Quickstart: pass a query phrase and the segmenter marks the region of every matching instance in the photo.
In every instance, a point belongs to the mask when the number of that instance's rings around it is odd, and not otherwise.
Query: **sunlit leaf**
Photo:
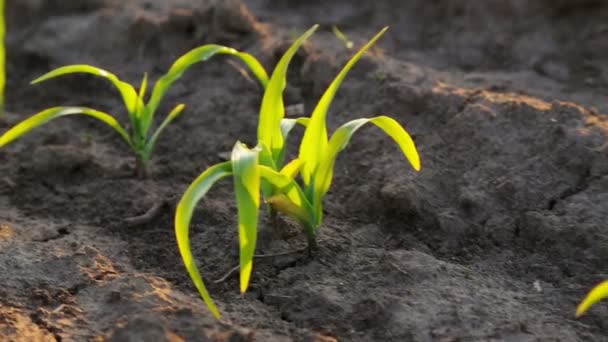
[[[275,171],[271,168],[261,165],[257,168],[259,168],[261,178],[266,181],[277,189],[277,194],[285,195],[293,204],[303,209],[306,214],[306,222],[315,222],[314,212],[312,206],[304,194],[301,188],[293,178],[283,173]],[[273,195],[267,199],[267,203],[270,198],[274,197]],[[297,219],[301,219],[302,217],[298,215]]]
[[[231,159],[239,222],[239,243],[240,265],[240,277],[241,293],[246,292],[250,281],[251,274],[253,267],[253,258],[255,251],[257,236],[257,229],[260,199],[260,178],[258,166],[258,159],[259,149],[248,149],[244,144],[237,142],[233,150]]]
[[[420,159],[414,141],[401,125],[391,118],[386,116],[379,116],[372,118],[364,118],[351,121],[343,125],[336,130],[329,141],[327,150],[323,154],[319,166],[314,176],[314,197],[313,204],[318,215],[321,216],[321,202],[323,197],[329,189],[333,178],[333,171],[338,154],[347,146],[354,133],[360,128],[367,123],[372,123],[381,129],[396,142],[407,159],[415,170],[420,170]]]
[[[160,135],[165,128],[183,112],[185,105],[183,104],[179,104],[174,108],[157,129],[148,142],[146,148],[146,154],[149,156],[152,152]]]
[[[295,178],[299,172],[302,166],[302,162],[298,159],[294,159],[283,167],[280,171],[281,174],[285,175],[290,178]]]
[[[576,316],[577,318],[583,315],[592,306],[604,298],[608,297],[608,281],[604,281],[591,290],[579,305],[576,311]]]
[[[302,177],[305,184],[310,184],[312,180],[311,178],[313,173],[318,166],[323,152],[326,148],[328,141],[326,122],[326,114],[340,86],[348,73],[365,52],[386,32],[387,28],[384,28],[354,55],[344,67],[327,89],[319,101],[311,116],[311,120],[306,130],[300,147],[299,156],[303,163],[303,167],[301,171]]]
[[[186,268],[198,291],[210,310],[216,318],[220,318],[220,313],[209,294],[200,275],[197,265],[192,254],[189,236],[189,229],[194,210],[197,204],[214,184],[221,179],[232,175],[232,163],[229,161],[211,167],[201,174],[188,188],[179,202],[176,210],[175,219],[175,232],[179,250]]]
[[[0,138],[0,148],[8,144],[34,129],[52,120],[63,116],[79,114],[93,117],[103,122],[116,130],[127,143],[131,144],[129,136],[116,119],[109,114],[85,107],[54,107],[40,112],[21,122],[4,133]]]
[[[274,163],[277,167],[281,165],[284,146],[284,139],[280,130],[281,122],[285,115],[285,108],[283,100],[283,92],[286,86],[286,78],[288,66],[291,60],[299,48],[310,35],[317,29],[318,25],[315,25],[296,40],[280,59],[272,74],[265,91],[260,110],[258,132],[258,142],[270,149]]]
[[[108,79],[119,91],[123,99],[125,105],[129,113],[136,113],[138,108],[144,107],[134,88],[128,83],[122,81],[115,75],[103,69],[88,65],[70,65],[68,66],[60,67],[45,74],[31,82],[33,84],[39,83],[59,76],[76,73],[84,73],[94,75]]]
[[[152,92],[151,97],[146,110],[146,116],[143,121],[143,126],[144,130],[149,129],[155,112],[162,99],[173,83],[183,76],[184,72],[197,63],[205,61],[218,54],[225,54],[234,56],[240,59],[252,72],[258,79],[263,86],[267,86],[268,78],[266,71],[256,58],[249,54],[225,46],[213,44],[208,44],[194,49],[185,54],[175,61],[168,72],[157,81]]]

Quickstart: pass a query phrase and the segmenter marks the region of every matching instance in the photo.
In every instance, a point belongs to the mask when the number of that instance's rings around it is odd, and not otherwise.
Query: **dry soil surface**
[[[339,159],[316,254],[297,253],[257,260],[250,292],[240,296],[236,276],[214,283],[238,263],[236,215],[231,182],[221,182],[199,206],[190,235],[202,273],[224,316],[216,322],[196,293],[177,252],[172,223],[176,202],[190,182],[240,140],[253,146],[262,90],[231,57],[219,57],[195,66],[173,87],[158,115],[182,101],[188,109],[160,140],[147,181],[132,177],[133,159],[119,135],[92,119],[74,116],[53,122],[0,151],[0,339],[8,341],[249,341],[607,341],[608,305],[599,305],[581,320],[574,319],[575,305],[593,285],[608,276],[608,147],[608,74],[607,3],[603,1],[445,1],[161,0],[21,0],[8,2],[8,113],[0,123],[0,131],[47,106],[86,105],[114,113],[123,121],[128,121],[117,93],[107,82],[89,76],[71,76],[33,86],[28,82],[52,68],[71,63],[89,63],[111,70],[127,81],[138,83],[145,71],[156,80],[180,54],[204,43],[223,43],[256,55],[269,70],[294,38],[316,22],[322,26],[291,63],[285,104],[302,105],[306,114],[352,52],[330,30],[336,24],[358,47],[386,24],[392,28],[349,75],[327,117],[330,130],[353,118],[387,113],[402,123],[414,136],[422,158],[423,171],[413,172],[391,141],[374,128],[362,130]],[[262,221],[258,254],[280,253],[305,246],[305,238],[287,221],[283,236],[270,233]],[[136,227],[123,219],[140,215],[163,201],[155,219]],[[289,142],[296,146],[301,130]]]

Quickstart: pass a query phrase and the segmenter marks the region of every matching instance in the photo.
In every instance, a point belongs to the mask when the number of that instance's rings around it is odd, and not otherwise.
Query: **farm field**
[[[161,119],[181,102],[186,108],[158,141],[146,179],[134,177],[135,158],[119,135],[95,119],[76,115],[52,121],[0,150],[0,341],[604,341],[608,339],[608,303],[599,303],[580,319],[574,317],[576,306],[592,287],[608,277],[608,39],[605,34],[608,5],[600,1],[412,1],[144,0],[20,0],[7,2],[7,82],[5,115],[0,118],[0,134],[29,116],[49,107],[64,105],[93,107],[113,114],[124,124],[129,120],[120,97],[108,81],[88,75],[72,75],[34,85],[28,83],[56,67],[71,64],[92,64],[113,72],[136,86],[146,71],[152,83],[181,55],[202,44],[223,44],[254,55],[271,71],[294,40],[314,24],[321,26],[296,54],[289,67],[284,99],[288,117],[308,116],[331,81],[353,54],[385,25],[390,29],[353,68],[339,90],[326,118],[330,132],[348,120],[387,114],[403,125],[415,140],[423,168],[414,172],[393,141],[374,126],[362,128],[337,160],[332,187],[325,200],[324,222],[319,231],[317,251],[308,256],[305,236],[291,219],[280,217],[277,231],[262,210],[254,266],[249,291],[240,295],[238,272],[230,272],[239,262],[237,210],[231,181],[220,181],[199,204],[190,228],[190,241],[203,278],[223,317],[218,322],[202,301],[185,268],[176,243],[174,225],[176,206],[187,187],[209,166],[225,160],[237,139],[254,147],[263,88],[233,56],[218,56],[192,67],[170,90],[158,110]],[[304,129],[296,127],[286,154],[294,157]],[[335,25],[346,36],[340,39],[332,29]]]

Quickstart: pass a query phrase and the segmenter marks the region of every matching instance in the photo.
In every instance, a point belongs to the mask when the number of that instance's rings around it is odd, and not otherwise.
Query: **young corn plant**
[[[58,68],[38,78],[31,83],[35,84],[64,75],[76,73],[90,74],[104,78],[111,82],[121,95],[129,118],[130,130],[122,126],[113,115],[87,107],[71,107],[63,106],[46,109],[21,122],[3,134],[0,138],[0,148],[8,144],[34,129],[54,119],[68,115],[80,114],[89,116],[97,119],[112,127],[124,140],[135,154],[136,160],[136,174],[141,178],[146,177],[148,165],[156,143],[160,135],[167,126],[180,115],[184,108],[184,104],[178,104],[157,127],[153,128],[155,114],[163,98],[172,85],[192,66],[199,62],[205,61],[216,55],[221,54],[236,56],[247,65],[264,87],[269,80],[265,70],[257,60],[251,55],[225,46],[209,44],[194,49],[177,59],[166,74],[159,78],[155,85],[147,102],[146,95],[148,80],[145,74],[138,92],[132,85],[121,80],[115,75],[103,69],[88,65],[71,65]]]
[[[608,281],[604,281],[599,284],[590,291],[579,305],[576,311],[576,317],[579,318],[585,313],[595,304],[603,299],[608,297]]]
[[[385,33],[385,28],[371,40],[348,62],[323,95],[310,118],[285,119],[282,93],[285,86],[285,76],[290,59],[302,43],[317,27],[313,27],[294,43],[279,62],[268,83],[261,106],[258,130],[258,144],[253,150],[238,142],[233,149],[231,160],[211,167],[198,177],[185,192],[176,209],[175,226],[178,246],[187,270],[204,301],[215,316],[219,318],[219,313],[203,282],[192,254],[189,239],[189,226],[197,203],[203,198],[214,183],[223,178],[233,176],[238,213],[240,261],[240,287],[242,294],[247,290],[253,266],[261,192],[267,203],[277,210],[297,220],[307,234],[310,249],[316,248],[316,234],[322,223],[323,199],[330,188],[337,156],[347,145],[354,132],[367,123],[373,123],[393,138],[416,170],[420,170],[420,160],[414,142],[406,131],[394,120],[385,116],[354,120],[343,125],[329,138],[325,120],[328,109],[338,89],[349,71],[360,58]],[[306,127],[298,158],[284,165],[286,136],[297,123]]]
[[[255,250],[261,191],[265,197],[270,197],[278,193],[279,189],[274,186],[274,181],[262,179],[259,167],[263,166],[271,170],[277,170],[283,163],[285,152],[285,139],[298,120],[286,120],[283,94],[286,84],[287,69],[291,60],[299,48],[317,28],[316,24],[296,40],[280,59],[265,87],[259,116],[258,131],[258,145],[252,149],[239,142],[235,143],[230,160],[210,167],[191,184],[183,195],[176,209],[175,220],[176,237],[179,250],[187,270],[201,296],[214,316],[219,318],[220,314],[205,286],[191,251],[189,239],[189,227],[196,206],[214,184],[221,179],[232,176],[233,180],[238,212],[239,228],[240,275],[241,293],[247,290],[253,266],[253,257]]]

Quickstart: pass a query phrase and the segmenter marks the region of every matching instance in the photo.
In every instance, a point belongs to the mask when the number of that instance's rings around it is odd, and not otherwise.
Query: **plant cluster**
[[[215,316],[219,318],[219,312],[212,300],[203,282],[192,254],[189,241],[189,227],[196,205],[206,194],[215,182],[226,177],[233,177],[238,213],[240,264],[240,288],[242,293],[247,290],[252,272],[261,196],[269,206],[271,211],[285,214],[298,222],[307,236],[310,250],[316,249],[316,237],[323,220],[323,201],[332,183],[335,163],[339,153],[347,146],[353,134],[366,123],[371,123],[378,127],[395,141],[415,170],[420,170],[420,159],[413,140],[398,122],[387,116],[357,119],[343,124],[329,137],[326,122],[327,112],[339,88],[349,71],[361,57],[385,32],[386,28],[381,31],[356,53],[342,69],[321,97],[310,117],[286,120],[283,99],[288,65],[298,49],[318,26],[314,26],[295,41],[278,62],[265,88],[259,116],[257,145],[251,148],[239,142],[235,143],[230,160],[210,167],[197,178],[185,192],[176,209],[175,226],[179,249],[187,269],[200,294]],[[286,140],[291,130],[297,123],[305,127],[304,135],[300,143],[298,156],[289,162],[285,162]]]
[[[62,106],[45,109],[16,125],[0,136],[0,148],[54,119],[68,115],[79,114],[95,118],[113,128],[131,149],[136,161],[136,175],[144,178],[155,146],[163,130],[180,115],[185,108],[183,104],[176,105],[158,126],[154,124],[156,112],[169,89],[193,65],[220,54],[238,57],[256,77],[264,89],[257,130],[258,144],[251,148],[237,141],[233,148],[230,160],[209,167],[186,189],[177,206],[175,216],[175,230],[178,247],[186,268],[198,291],[210,310],[218,318],[220,314],[205,286],[191,251],[189,236],[189,227],[196,207],[215,183],[223,178],[232,177],[238,212],[240,290],[245,293],[250,282],[256,245],[260,206],[262,201],[267,204],[270,215],[284,214],[298,222],[308,239],[309,252],[317,248],[316,236],[323,221],[323,202],[332,184],[335,163],[340,152],[347,147],[353,134],[365,124],[372,123],[392,138],[415,170],[421,170],[420,160],[414,141],[398,122],[387,116],[355,119],[342,125],[329,136],[326,120],[328,110],[338,90],[348,73],[365,52],[371,48],[387,29],[383,29],[358,51],[347,63],[322,95],[310,116],[293,119],[285,118],[284,92],[288,67],[295,53],[317,29],[315,25],[295,40],[279,61],[270,77],[260,62],[251,55],[222,45],[210,44],[193,49],[176,60],[167,72],[157,80],[148,98],[147,94],[148,78],[145,74],[138,89],[106,70],[88,65],[71,65],[58,68],[34,80],[33,84],[73,73],[83,73],[105,78],[118,90],[129,120],[127,125],[122,125],[113,115],[88,107]],[[593,305],[608,296],[608,281],[604,281],[591,290],[577,308],[576,317],[580,317]],[[4,35],[4,0],[0,0],[0,111],[4,104],[5,62]],[[304,134],[300,142],[297,156],[286,162],[286,142],[290,132],[297,125],[304,126]],[[332,30],[350,50],[354,44],[335,26]]]
[[[111,127],[119,134],[135,154],[136,160],[136,174],[143,179],[147,173],[147,167],[156,143],[163,130],[184,111],[184,104],[178,104],[154,130],[152,130],[155,114],[163,98],[170,88],[190,67],[199,62],[205,61],[216,55],[221,54],[236,56],[246,64],[263,85],[267,82],[267,74],[257,59],[249,54],[224,46],[209,44],[193,49],[176,60],[167,73],[162,76],[156,83],[147,102],[146,95],[148,80],[146,73],[143,78],[138,92],[132,85],[121,80],[115,75],[103,69],[88,65],[71,65],[58,68],[34,80],[32,84],[39,83],[60,76],[76,73],[83,73],[98,76],[109,80],[120,94],[128,115],[130,125],[130,129],[123,127],[113,115],[92,108],[84,107],[63,106],[46,109],[21,122],[3,134],[0,138],[0,147],[7,145],[32,130],[54,119],[69,115],[80,114],[89,116],[99,120]]]

